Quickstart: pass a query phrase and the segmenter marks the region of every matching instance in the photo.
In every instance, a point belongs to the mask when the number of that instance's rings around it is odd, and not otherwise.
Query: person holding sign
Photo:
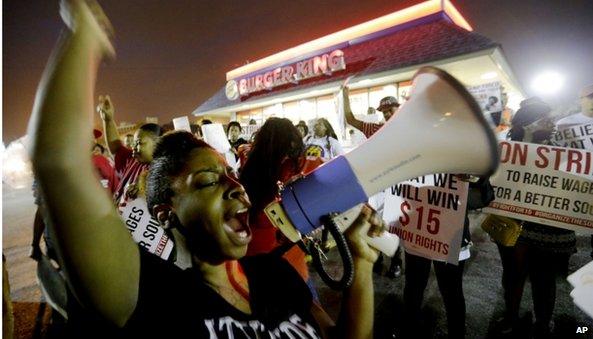
[[[593,83],[581,89],[579,94],[581,110],[579,113],[573,114],[568,116],[561,119],[556,122],[557,128],[559,133],[563,133],[563,131],[572,127],[587,124],[593,124]],[[586,133],[585,135],[578,135],[584,137],[588,136],[593,138],[593,129],[590,134]],[[577,137],[577,133],[572,133],[572,136]],[[589,145],[593,144],[593,143],[589,143]],[[578,148],[584,148],[583,146]]]
[[[556,122],[556,127],[558,131],[556,135],[556,141],[561,141],[562,144],[567,144],[568,147],[583,149],[593,151],[593,83],[581,89],[579,94],[580,100],[581,112],[564,117]],[[590,255],[593,259],[593,235],[591,235],[591,243],[592,251]]]
[[[61,13],[68,27],[45,70],[38,90],[29,129],[32,138],[31,159],[50,214],[59,259],[76,299],[83,305],[91,323],[83,325],[74,337],[186,338],[254,338],[258,337],[321,338],[331,325],[312,304],[310,292],[298,274],[283,260],[270,255],[244,258],[251,235],[246,220],[250,204],[244,191],[220,154],[188,132],[178,131],[164,136],[155,148],[147,186],[147,200],[150,210],[162,226],[171,230],[177,243],[185,243],[191,255],[193,266],[184,270],[140,250],[134,242],[110,200],[96,180],[88,152],[90,144],[92,95],[99,66],[103,57],[113,57],[115,52],[110,40],[110,24],[99,6],[91,0],[63,1]],[[365,208],[345,235],[352,251],[355,270],[354,282],[344,295],[342,313],[334,334],[336,338],[371,338],[373,334],[373,295],[372,266],[378,255],[361,236],[365,231],[372,236],[382,232],[371,209]]]
[[[522,231],[515,245],[507,247],[497,243],[503,267],[502,284],[504,290],[505,312],[503,318],[499,319],[499,330],[503,333],[509,333],[513,331],[519,322],[519,309],[526,278],[529,276],[531,282],[535,317],[535,330],[538,335],[549,335],[555,300],[556,286],[555,276],[559,273],[566,274],[569,256],[576,251],[576,237],[574,231],[564,229],[526,221],[522,221]],[[541,144],[549,144],[554,130],[554,124],[551,124],[550,116],[551,108],[539,98],[531,98],[523,101],[512,120],[512,126],[509,133],[512,141],[520,141]]]
[[[448,333],[448,338],[465,338],[465,316],[466,310],[462,282],[465,260],[470,257],[469,249],[471,242],[469,227],[468,211],[486,207],[494,198],[493,189],[489,182],[488,178],[476,178],[469,175],[455,175],[456,179],[460,181],[470,182],[467,199],[467,206],[465,212],[461,249],[457,265],[427,258],[405,252],[406,272],[405,276],[404,299],[404,337],[409,338],[417,337],[418,329],[422,328],[421,321],[421,307],[424,293],[429,277],[431,265],[434,265],[438,286],[446,309]]]

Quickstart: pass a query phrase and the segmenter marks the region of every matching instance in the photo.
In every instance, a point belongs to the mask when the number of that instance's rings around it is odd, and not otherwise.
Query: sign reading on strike
[[[166,260],[168,259],[174,246],[172,240],[164,233],[164,229],[160,227],[159,223],[150,216],[146,202],[143,198],[138,198],[134,200],[127,201],[125,207],[120,211],[123,219],[135,242],[150,252]]]
[[[501,158],[501,163],[497,172],[490,180],[495,190],[495,199],[484,211],[486,212],[568,229],[593,231],[593,153],[589,151],[560,147],[516,142],[504,141],[499,143]]]
[[[593,150],[593,123],[584,123],[584,124],[569,126],[570,127],[560,128],[555,134],[554,138],[555,142],[562,146],[573,148],[582,149]]]
[[[389,188],[385,191],[385,205],[383,217],[389,226],[389,231],[399,236],[406,252],[433,260],[445,261],[457,266],[462,238],[468,191],[468,183],[459,181],[456,177],[450,174],[435,174],[416,178],[396,185]]]

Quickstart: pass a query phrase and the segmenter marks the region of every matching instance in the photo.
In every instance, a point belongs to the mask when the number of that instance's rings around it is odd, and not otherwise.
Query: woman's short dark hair
[[[162,204],[171,204],[171,199],[174,193],[171,187],[174,177],[180,174],[184,168],[188,160],[192,150],[200,148],[208,148],[212,149],[212,147],[203,141],[196,138],[192,133],[185,131],[172,131],[162,136],[157,143],[153,155],[153,159],[150,165],[149,171],[147,179],[146,196],[147,204],[150,212],[152,213],[153,207]]]
[[[234,126],[238,127],[240,132],[242,132],[242,128],[239,122],[235,121],[232,121],[228,123],[227,128],[227,135],[232,127]]]
[[[295,127],[301,127],[303,128],[305,132],[304,134],[307,135],[309,131],[309,129],[306,123],[304,122],[306,121],[300,120]]]
[[[159,136],[163,135],[163,129],[158,124],[152,123],[148,123],[141,125],[139,129],[140,130],[154,134],[157,137],[161,137]]]

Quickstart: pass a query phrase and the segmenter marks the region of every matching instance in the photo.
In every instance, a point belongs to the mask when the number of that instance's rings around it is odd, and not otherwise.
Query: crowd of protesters
[[[68,300],[63,307],[69,323],[64,335],[75,337],[112,337],[309,338],[369,338],[373,336],[374,303],[373,274],[383,273],[383,257],[362,239],[361,231],[376,237],[384,230],[382,197],[372,207],[365,207],[345,236],[353,256],[355,272],[352,285],[344,291],[339,319],[333,320],[326,314],[309,272],[306,249],[291,245],[264,214],[264,208],[278,197],[279,186],[345,153],[331,123],[325,118],[295,124],[286,118],[268,118],[254,134],[245,134],[240,122],[232,121],[225,126],[231,152],[239,163],[238,173],[229,167],[224,157],[203,140],[199,125],[190,132],[165,130],[157,124],[147,123],[122,139],[116,128],[116,107],[109,96],[100,96],[96,108],[103,122],[103,132],[95,130],[91,149],[92,120],[82,113],[94,106],[93,90],[100,61],[115,55],[110,39],[110,24],[99,8],[86,1],[72,1],[62,11],[69,27],[44,73],[33,112],[30,134],[34,136],[32,155],[37,210],[31,256],[35,261],[47,256],[56,261],[66,284]],[[505,314],[497,323],[497,334],[511,337],[519,325],[519,308],[527,277],[531,282],[535,318],[534,337],[545,338],[552,334],[557,275],[567,276],[569,258],[576,250],[575,232],[520,220],[522,231],[515,245],[497,244],[503,269],[501,280],[504,292]],[[449,338],[465,338],[465,305],[463,290],[464,261],[470,260],[471,235],[466,211],[458,265],[421,257],[398,249],[385,275],[404,279],[402,337],[415,337],[414,331],[422,322],[421,305],[432,265],[446,309]],[[581,90],[581,112],[556,121],[551,116],[552,108],[539,98],[524,99],[516,113],[504,106],[494,130],[508,133],[509,140],[541,144],[553,144],[555,127],[593,122],[593,85]],[[139,212],[149,214],[175,245],[172,255],[164,261],[130,236],[130,225],[123,220],[122,210],[139,199],[145,201],[146,209]],[[383,113],[384,123],[369,123],[358,120],[350,108],[348,88],[343,88],[345,122],[369,138],[398,113],[400,104],[395,97],[383,97],[376,109]],[[489,178],[455,174],[459,181],[470,181],[467,211],[485,207],[495,198]],[[325,232],[322,249],[332,251]],[[46,246],[45,255],[39,244],[44,233]]]

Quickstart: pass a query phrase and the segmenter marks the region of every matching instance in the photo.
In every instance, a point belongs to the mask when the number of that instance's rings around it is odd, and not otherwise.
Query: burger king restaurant
[[[506,93],[508,107],[517,108],[524,95],[503,52],[501,45],[475,32],[457,9],[447,0],[430,0],[418,4],[287,49],[237,68],[226,72],[227,84],[192,112],[197,117],[224,123],[235,120],[246,126],[254,121],[258,127],[270,116],[288,118],[295,124],[302,119],[310,125],[319,117],[328,119],[344,144],[349,145],[350,134],[344,130],[341,97],[339,89],[346,81],[350,89],[350,101],[352,110],[359,119],[374,122],[382,118],[380,114],[369,114],[369,107],[377,108],[382,97],[395,96],[401,104],[407,99],[414,73],[422,66],[431,65],[445,70],[462,82],[476,98],[481,105],[481,99],[492,99],[493,93]],[[490,88],[489,94],[474,92],[470,88]]]

